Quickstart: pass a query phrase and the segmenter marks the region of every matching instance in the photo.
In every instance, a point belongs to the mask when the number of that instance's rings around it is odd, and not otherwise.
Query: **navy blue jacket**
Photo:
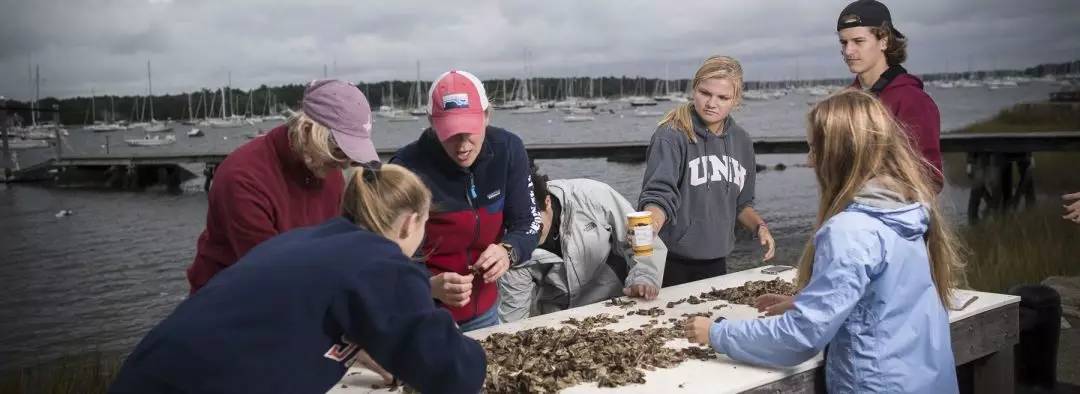
[[[468,168],[461,168],[448,156],[432,130],[426,130],[417,141],[402,148],[389,162],[404,166],[420,176],[433,194],[433,211],[427,224],[423,249],[427,265],[432,274],[454,272],[465,275],[489,245],[504,242],[511,245],[517,258],[510,262],[516,264],[528,260],[538,243],[541,222],[534,199],[527,154],[523,143],[519,137],[505,130],[489,126],[476,161]],[[496,283],[484,283],[481,274],[474,278],[472,294],[469,304],[459,308],[448,307],[456,321],[461,322],[470,320],[494,307],[498,291]]]
[[[254,248],[236,264],[216,275],[206,286],[186,300],[142,340],[126,361],[110,393],[324,393],[340,380],[360,349],[366,350],[374,360],[405,383],[423,392],[477,393],[485,380],[485,354],[477,342],[462,335],[447,312],[433,304],[428,276],[422,265],[406,258],[396,243],[337,217],[317,226],[293,230],[275,237]]]

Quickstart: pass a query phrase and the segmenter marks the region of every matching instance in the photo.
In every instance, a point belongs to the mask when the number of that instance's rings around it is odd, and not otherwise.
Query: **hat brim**
[[[440,141],[444,141],[458,134],[481,134],[484,130],[484,114],[482,113],[468,113],[448,114],[432,117],[432,125]]]
[[[900,31],[890,24],[891,29],[895,37],[896,37],[900,39],[905,39],[905,37]]]
[[[335,141],[338,146],[346,155],[350,160],[360,163],[380,160],[376,150],[371,140],[350,135],[333,130],[332,131]]]

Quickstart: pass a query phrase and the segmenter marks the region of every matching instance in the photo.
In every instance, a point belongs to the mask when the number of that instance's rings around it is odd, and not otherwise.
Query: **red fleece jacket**
[[[304,164],[302,160],[290,147],[287,126],[282,125],[274,129],[264,136],[251,141],[233,151],[217,168],[208,196],[209,201],[206,227],[198,240],[196,258],[187,271],[192,295],[215,275],[243,257],[249,250],[263,241],[291,229],[319,224],[339,214],[344,185],[342,172],[329,170],[324,178],[317,178]]]

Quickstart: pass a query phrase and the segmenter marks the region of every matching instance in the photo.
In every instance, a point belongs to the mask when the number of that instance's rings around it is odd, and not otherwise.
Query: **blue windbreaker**
[[[713,324],[710,331],[710,342],[715,350],[739,361],[768,366],[794,366],[811,358],[828,346],[825,369],[827,390],[831,393],[862,392],[952,393],[958,392],[947,311],[940,301],[933,283],[924,237],[929,225],[928,211],[923,204],[886,204],[888,208],[863,204],[858,198],[846,210],[829,219],[814,236],[815,252],[812,276],[806,287],[795,297],[793,309],[775,318],[736,321],[728,320]]]

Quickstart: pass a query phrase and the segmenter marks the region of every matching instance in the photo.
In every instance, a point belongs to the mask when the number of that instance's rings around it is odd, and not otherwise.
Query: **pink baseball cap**
[[[339,80],[314,80],[306,89],[302,102],[302,111],[314,121],[330,129],[335,143],[353,161],[363,163],[380,160],[371,139],[372,129],[372,115],[368,101],[361,91],[355,85]]]
[[[461,133],[480,134],[484,133],[484,112],[490,104],[483,85],[480,80],[470,73],[464,71],[452,70],[440,75],[429,91],[429,105],[428,112],[431,117],[432,125],[440,141],[444,141],[453,136]]]

